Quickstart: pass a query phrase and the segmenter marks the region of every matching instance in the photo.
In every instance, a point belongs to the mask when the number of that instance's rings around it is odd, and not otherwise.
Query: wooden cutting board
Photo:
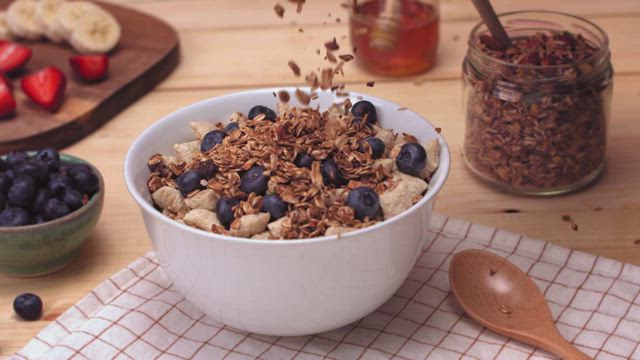
[[[119,112],[149,91],[170,74],[179,62],[179,40],[176,30],[159,19],[131,9],[107,3],[98,3],[118,19],[122,27],[122,35],[119,45],[110,55],[109,77],[100,83],[85,83],[74,75],[68,62],[69,57],[75,51],[67,45],[58,45],[45,41],[21,43],[32,49],[33,53],[32,57],[24,69],[10,77],[14,83],[17,106],[16,115],[12,118],[0,120],[0,154],[15,150],[24,150],[37,149],[48,146],[62,148],[86,136],[113,117]],[[52,114],[32,103],[21,90],[19,80],[22,76],[51,65],[56,66],[67,75],[67,88],[63,105],[57,112]],[[0,8],[6,8],[12,1],[0,1]]]

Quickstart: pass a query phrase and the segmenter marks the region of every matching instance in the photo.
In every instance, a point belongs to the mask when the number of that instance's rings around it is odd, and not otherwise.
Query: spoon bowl
[[[522,271],[506,259],[486,251],[478,250],[465,250],[454,255],[450,264],[449,275],[452,292],[467,315],[492,331],[548,351],[564,359],[591,359],[578,350],[562,337],[555,327],[550,310],[545,299],[534,282]]]

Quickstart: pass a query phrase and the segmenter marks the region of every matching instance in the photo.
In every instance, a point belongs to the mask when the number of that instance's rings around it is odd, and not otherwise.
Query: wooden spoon
[[[486,251],[476,250],[464,250],[453,256],[449,269],[449,276],[452,292],[466,313],[477,322],[495,332],[545,350],[567,360],[592,359],[567,342],[557,330],[552,319],[551,313],[546,301],[536,285],[524,272],[505,259]]]

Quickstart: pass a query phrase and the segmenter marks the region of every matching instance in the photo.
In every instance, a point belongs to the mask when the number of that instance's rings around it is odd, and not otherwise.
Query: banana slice
[[[51,42],[59,43],[63,41],[64,39],[61,34],[58,34],[54,25],[57,13],[60,7],[64,4],[65,0],[40,0],[35,10],[35,21],[44,30],[44,34]]]
[[[78,51],[82,53],[106,53],[112,50],[119,42],[121,35],[121,28],[115,17],[105,12],[100,13],[93,13],[85,14],[77,23],[69,39],[70,44]]]
[[[6,14],[6,21],[11,33],[18,37],[30,40],[36,40],[41,38],[43,34],[43,30],[35,21],[35,10],[39,2],[35,0],[17,0],[8,7]]]
[[[9,40],[13,38],[12,34],[6,22],[6,12],[4,11],[0,11],[0,39],[2,39]]]
[[[88,14],[95,13],[100,13],[105,14],[106,12],[98,6],[88,1],[76,1],[72,2],[65,2],[60,6],[52,23],[52,31],[56,34],[67,40],[69,40],[74,29],[75,29],[77,22]]]

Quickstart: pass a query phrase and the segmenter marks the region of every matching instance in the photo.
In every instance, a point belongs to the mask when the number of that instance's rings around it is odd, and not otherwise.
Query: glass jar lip
[[[593,22],[582,17],[564,12],[549,10],[517,10],[498,14],[498,18],[514,15],[523,14],[534,14],[538,13],[559,15],[575,19],[583,22],[593,27],[602,38],[602,44],[596,52],[580,62],[587,62],[593,59],[601,58],[605,53],[609,52],[609,39],[607,33],[599,26]],[[503,66],[522,69],[554,69],[571,68],[579,62],[567,63],[569,64],[549,65],[515,64],[510,62],[498,59],[483,52],[473,43],[473,36],[485,23],[481,21],[472,28],[469,36],[468,43],[469,49],[475,52],[479,57],[497,64]]]

